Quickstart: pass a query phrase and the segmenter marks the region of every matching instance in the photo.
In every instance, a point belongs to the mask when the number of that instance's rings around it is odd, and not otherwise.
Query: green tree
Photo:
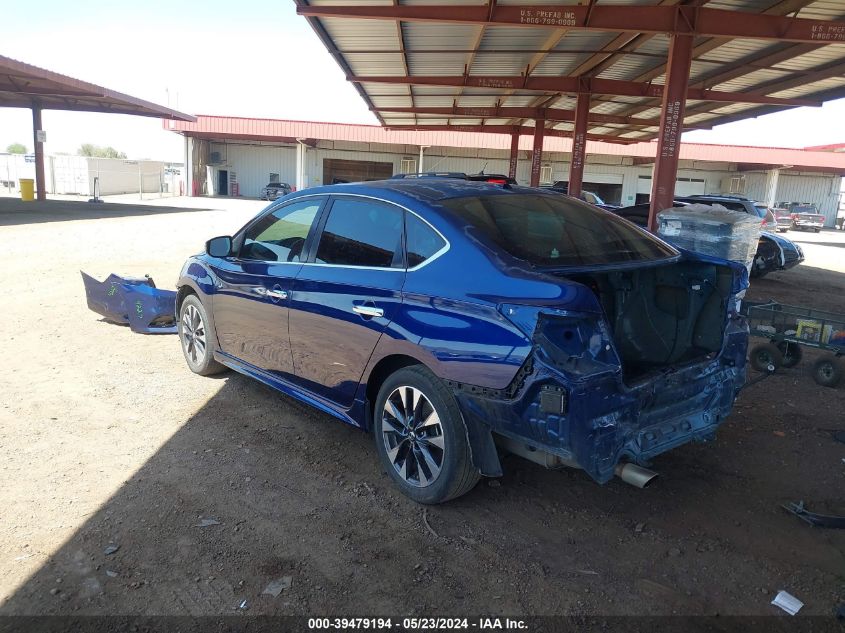
[[[123,152],[119,152],[119,151],[110,146],[106,147],[86,143],[86,144],[81,145],[77,152],[78,155],[82,156],[104,158],[126,159],[127,155]]]
[[[11,154],[26,154],[27,150],[26,146],[20,143],[12,143],[6,147],[6,151]]]

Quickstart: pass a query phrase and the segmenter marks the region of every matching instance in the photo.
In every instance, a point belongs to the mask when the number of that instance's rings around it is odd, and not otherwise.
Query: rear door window
[[[388,268],[402,266],[400,246],[403,229],[403,210],[391,204],[367,198],[336,198],[333,202],[320,238],[315,259],[316,263],[350,266]]]
[[[406,242],[407,264],[408,268],[414,268],[432,257],[447,245],[445,240],[429,225],[413,213],[406,213]]]

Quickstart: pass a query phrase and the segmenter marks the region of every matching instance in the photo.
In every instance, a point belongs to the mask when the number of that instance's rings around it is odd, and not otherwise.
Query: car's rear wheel
[[[196,295],[188,295],[181,304],[178,329],[182,350],[189,368],[196,374],[207,376],[223,371],[227,368],[213,359],[213,352],[212,338],[209,328],[209,320],[204,306]]]
[[[479,471],[473,466],[464,423],[454,396],[438,378],[421,365],[401,369],[388,377],[381,387],[375,404],[374,425],[374,436],[380,460],[388,475],[405,495],[420,503],[431,504],[441,503],[458,497],[470,491],[480,479]]]

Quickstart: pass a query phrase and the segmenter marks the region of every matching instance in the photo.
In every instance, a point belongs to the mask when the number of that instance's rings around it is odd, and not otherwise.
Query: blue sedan
[[[577,467],[601,484],[616,476],[643,487],[655,473],[643,468],[654,456],[687,442],[709,440],[728,415],[745,376],[747,325],[736,311],[735,295],[748,285],[743,266],[678,250],[625,220],[586,203],[538,189],[436,178],[421,178],[318,187],[291,194],[269,206],[233,236],[209,239],[205,253],[189,258],[182,271],[176,296],[181,344],[189,369],[204,376],[232,368],[373,434],[381,465],[402,492],[420,503],[438,503],[464,495],[484,476],[501,476],[500,454],[508,451],[550,467]]]

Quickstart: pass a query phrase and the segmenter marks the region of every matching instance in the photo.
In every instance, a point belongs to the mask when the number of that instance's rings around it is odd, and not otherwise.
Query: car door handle
[[[362,316],[369,317],[382,317],[384,313],[383,309],[374,306],[362,305],[353,305],[352,311]]]
[[[287,299],[288,295],[286,291],[274,289],[268,289],[264,287],[255,287],[253,290],[256,294],[274,299],[280,300]]]

